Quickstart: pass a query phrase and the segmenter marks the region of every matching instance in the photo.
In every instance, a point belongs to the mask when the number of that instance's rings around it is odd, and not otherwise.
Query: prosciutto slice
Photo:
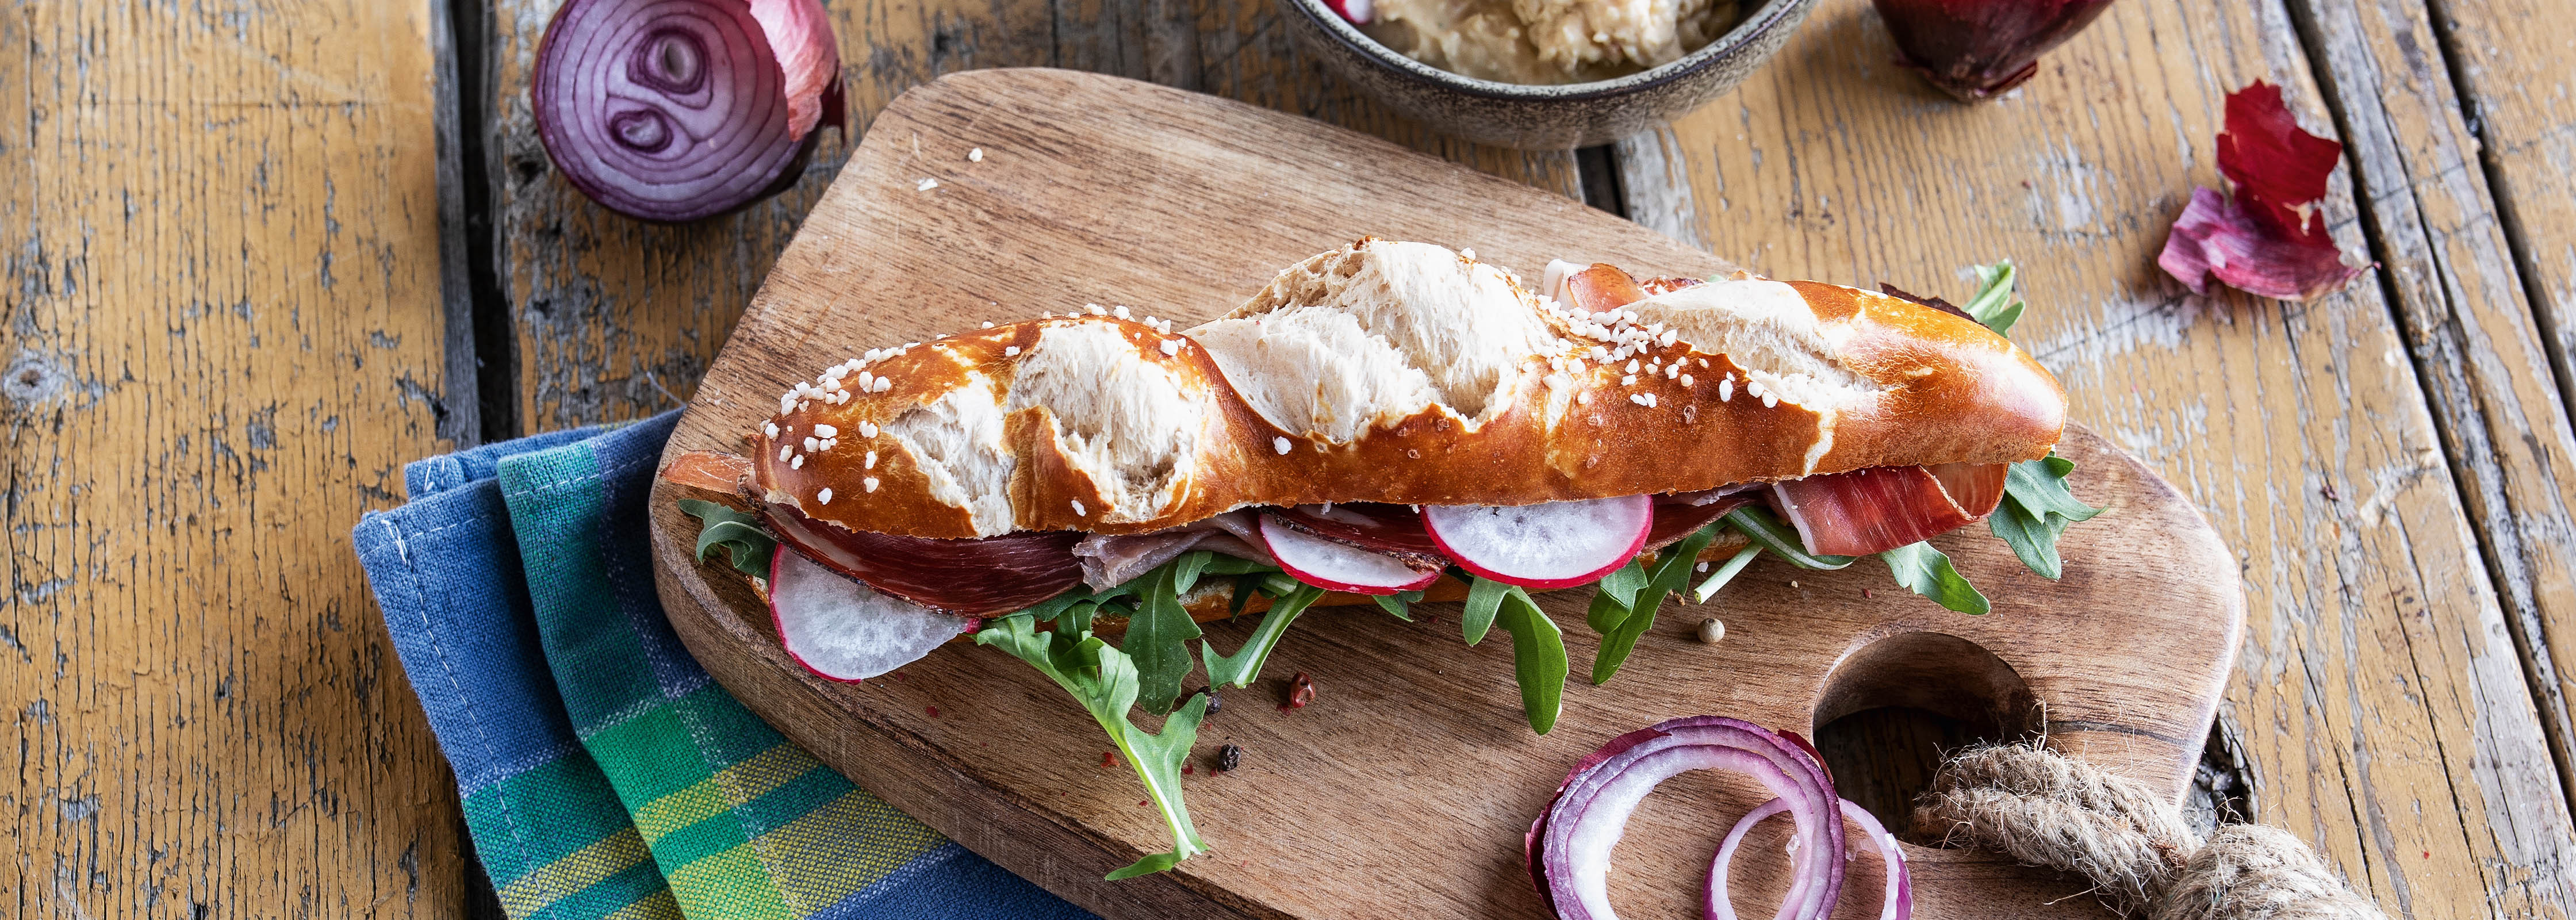
[[[1202,549],[1266,564],[1277,564],[1259,541],[1254,520],[1250,511],[1235,511],[1170,529],[1137,535],[1087,535],[1075,544],[1072,551],[1081,568],[1084,583],[1096,591],[1125,583],[1192,550]]]
[[[2010,464],[1984,464],[1950,463],[1924,467],[1941,485],[1946,494],[1975,521],[1984,519],[1997,508],[2004,494]]]
[[[1642,554],[1654,553],[1689,536],[1733,510],[1759,500],[1762,496],[1759,487],[1748,488],[1739,486],[1689,493],[1659,495],[1654,498],[1653,519]]]
[[[1081,534],[1070,532],[1022,532],[971,540],[930,539],[848,530],[815,521],[785,507],[770,504],[762,514],[772,532],[811,559],[886,594],[958,616],[985,617],[1017,611],[1061,593],[1082,582],[1083,570],[1072,551]]]
[[[1331,505],[1310,505],[1273,509],[1274,513],[1295,530],[1398,558],[1417,568],[1441,569],[1449,563],[1424,527],[1420,513],[1409,506],[1378,503],[1340,503]]]
[[[676,484],[730,494],[739,494],[744,491],[743,484],[750,476],[751,468],[748,458],[732,454],[712,451],[693,451],[675,458],[660,474],[661,478]]]
[[[1908,545],[1971,523],[1991,513],[2002,497],[2005,465],[1945,464],[1934,467],[1878,467],[1772,483],[1770,498],[1775,509],[1799,531],[1804,548],[1814,555],[1867,556]]]

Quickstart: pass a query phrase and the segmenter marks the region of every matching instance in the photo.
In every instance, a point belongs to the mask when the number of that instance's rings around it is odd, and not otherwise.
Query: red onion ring
[[[556,167],[575,188],[612,210],[648,221],[682,222],[729,212],[795,184],[818,136],[816,125],[843,123],[837,54],[818,0],[727,0],[570,0],[559,8],[544,33],[532,78],[531,101],[540,139]]]
[[[1691,769],[1722,768],[1749,774],[1773,791],[1795,818],[1800,849],[1810,853],[1843,854],[1843,823],[1835,817],[1833,784],[1821,765],[1800,746],[1757,724],[1722,717],[1698,716],[1671,720],[1618,737],[1579,764],[1526,840],[1527,853],[1544,897],[1562,920],[1616,920],[1605,893],[1609,857],[1637,803],[1663,780]],[[1842,858],[1808,860],[1782,911],[1783,918],[1821,918],[1839,898],[1844,869]]]
[[[1838,800],[1841,816],[1859,827],[1879,850],[1885,866],[1885,883],[1880,920],[1912,920],[1910,870],[1897,839],[1870,813],[1847,799]],[[1785,800],[1775,798],[1747,813],[1728,833],[1712,860],[1706,888],[1704,915],[1710,920],[1738,920],[1727,892],[1727,877],[1732,858],[1742,839],[1753,826],[1788,809]],[[1787,917],[1790,905],[1811,876],[1803,870],[1811,853],[1802,849],[1792,854],[1794,879],[1792,890],[1782,907],[1781,917]]]
[[[1727,893],[1727,877],[1734,853],[1748,832],[1763,820],[1786,811],[1788,806],[1784,799],[1775,798],[1750,811],[1734,825],[1719,847],[1709,870],[1704,906],[1704,916],[1712,920],[1738,920]],[[1801,888],[1806,887],[1807,879],[1804,868],[1810,852],[1800,849],[1792,854],[1793,876],[1792,889],[1782,904],[1779,916],[1787,916]]]

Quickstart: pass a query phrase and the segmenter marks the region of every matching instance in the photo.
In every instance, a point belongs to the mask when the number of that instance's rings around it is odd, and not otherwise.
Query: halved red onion
[[[1880,920],[1910,920],[1912,913],[1910,871],[1899,843],[1872,814],[1845,798],[1837,801],[1843,819],[1858,826],[1881,855],[1885,875]],[[1786,800],[1775,798],[1747,813],[1729,832],[1712,860],[1705,891],[1704,916],[1710,920],[1738,920],[1728,893],[1728,874],[1733,855],[1751,827],[1788,809]],[[1800,869],[1811,854],[1802,849],[1792,854],[1795,877],[1789,901],[1795,901],[1799,887],[1808,883],[1808,875]],[[1787,916],[1785,902],[1782,916]]]
[[[1568,587],[1592,582],[1632,560],[1645,544],[1654,518],[1650,497],[1639,495],[1516,506],[1423,506],[1423,524],[1444,555],[1480,577],[1519,586],[1540,589]]]
[[[1298,530],[1274,514],[1263,514],[1259,531],[1268,550],[1287,574],[1302,582],[1335,591],[1382,596],[1425,587],[1438,579],[1440,568],[1420,569],[1405,560]]]
[[[824,123],[841,128],[845,118],[836,46],[819,0],[567,0],[550,20],[539,48],[530,89],[534,120],[548,156],[573,186],[612,210],[645,220],[682,222],[724,213],[783,190],[797,180]]]
[[[969,628],[970,619],[943,613],[884,594],[812,561],[784,545],[774,553],[769,584],[771,613],[784,647],[801,665],[826,678],[849,682],[875,677],[917,660]]]
[[[1677,718],[1615,739],[1577,767],[1532,832],[1528,852],[1544,885],[1541,891],[1561,920],[1616,920],[1606,896],[1609,855],[1624,832],[1625,822],[1642,798],[1663,780],[1691,769],[1727,769],[1751,775],[1774,792],[1797,821],[1797,848],[1812,855],[1803,861],[1781,917],[1809,920],[1826,916],[1838,898],[1843,878],[1844,829],[1835,815],[1835,794],[1830,776],[1804,749],[1772,731],[1742,720],[1710,716]]]
[[[2037,58],[2091,23],[2108,5],[2111,0],[1874,0],[1900,50],[1900,62],[1962,101],[1983,101],[2004,93],[2036,74]]]

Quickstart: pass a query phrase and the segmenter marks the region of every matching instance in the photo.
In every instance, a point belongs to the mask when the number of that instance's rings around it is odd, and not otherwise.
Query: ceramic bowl
[[[1559,150],[1608,143],[1676,119],[1732,88],[1771,57],[1808,13],[1816,0],[1763,0],[1737,25],[1719,38],[1671,63],[1615,79],[1563,85],[1525,85],[1470,78],[1418,62],[1374,40],[1318,0],[1278,0],[1300,43],[1343,77],[1393,109],[1445,134],[1481,143],[1531,150]]]

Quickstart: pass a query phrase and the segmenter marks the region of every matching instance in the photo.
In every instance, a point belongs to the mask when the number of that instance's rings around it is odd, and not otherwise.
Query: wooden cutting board
[[[2243,610],[2233,560],[2195,509],[2162,480],[2091,433],[2072,429],[2060,451],[2080,464],[2074,491],[2106,513],[2068,533],[2062,582],[2034,577],[1980,527],[1937,541],[1996,603],[1989,616],[1956,615],[1896,588],[1875,560],[1825,574],[1759,561],[1710,607],[1671,606],[1608,686],[1581,683],[1597,642],[1582,620],[1587,590],[1546,594],[1545,606],[1565,629],[1576,675],[1554,732],[1538,737],[1523,722],[1504,634],[1465,647],[1453,605],[1426,605],[1424,622],[1400,623],[1371,607],[1320,609],[1298,620],[1255,689],[1233,691],[1202,731],[1186,800],[1213,853],[1156,876],[1109,884],[1101,875],[1169,842],[1128,769],[1101,765],[1109,743],[1068,697],[1028,667],[998,651],[955,643],[887,678],[850,686],[812,677],[783,654],[764,610],[737,577],[691,559],[695,526],[656,491],[653,535],[660,592],[676,630],[713,675],[763,717],[859,783],[977,852],[1105,917],[1532,918],[1545,915],[1522,867],[1521,836],[1573,761],[1614,734],[1682,714],[1728,714],[1803,733],[1853,710],[1903,704],[1974,721],[2018,721],[2038,703],[2051,744],[2181,797],[2231,663]],[[1056,70],[987,70],[953,75],[907,93],[882,113],[782,257],[699,389],[669,451],[735,447],[793,381],[863,350],[1100,302],[1196,323],[1233,308],[1293,261],[1366,235],[1444,243],[1532,276],[1551,258],[1612,261],[1640,274],[1718,274],[1734,267],[1581,204],[1302,118],[1128,80]],[[1612,893],[1629,918],[1698,917],[1697,894],[1717,839],[1760,795],[1740,779],[1695,773],[1670,782],[1640,809],[1616,855]],[[1964,852],[1911,847],[1921,916],[2101,916],[2079,882]],[[1739,862],[1740,905],[1764,917],[1782,889],[1781,830],[1767,828]],[[1861,858],[1838,917],[1877,916],[1877,860]],[[1282,712],[1279,683],[1303,670],[1319,688],[1314,706]],[[1243,748],[1240,770],[1215,775],[1207,765],[1227,742]],[[1726,640],[1709,647],[1690,635],[1711,614],[1726,621]],[[1209,625],[1220,648],[1238,647],[1249,620]]]

